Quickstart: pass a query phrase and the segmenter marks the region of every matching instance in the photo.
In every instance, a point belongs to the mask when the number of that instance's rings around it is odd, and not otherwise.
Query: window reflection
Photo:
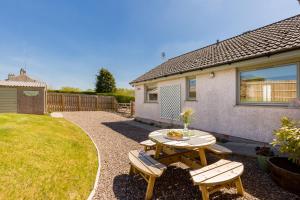
[[[187,95],[188,99],[196,99],[196,78],[191,78],[187,79],[187,87],[188,85],[187,90],[188,90]]]
[[[250,71],[240,72],[240,102],[248,102],[279,103],[285,103],[289,102],[293,100],[297,97],[297,65],[289,65],[285,66],[275,67],[270,68],[255,70]]]

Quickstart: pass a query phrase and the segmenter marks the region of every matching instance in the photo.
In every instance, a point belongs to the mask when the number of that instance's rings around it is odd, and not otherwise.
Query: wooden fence
[[[127,116],[133,116],[134,112],[134,102],[126,103],[118,103],[115,97],[111,96],[89,95],[75,94],[61,93],[57,93],[47,92],[47,112],[76,111],[105,111],[118,112]]]
[[[48,112],[61,111],[116,111],[117,109],[117,102],[115,98],[116,97],[111,96],[89,95],[76,94],[58,93],[49,93],[48,91],[47,96],[47,108]]]

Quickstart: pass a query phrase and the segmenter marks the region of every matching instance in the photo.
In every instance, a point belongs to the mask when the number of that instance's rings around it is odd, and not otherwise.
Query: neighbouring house
[[[38,114],[42,114],[46,113],[46,99],[47,85],[43,82],[31,79],[26,73],[27,72],[23,69],[20,70],[20,75],[16,76],[13,74],[9,74],[7,80],[0,80],[0,113],[11,113],[9,112],[17,113]]]
[[[269,142],[273,139],[272,131],[279,127],[281,116],[286,116],[300,120],[299,100],[300,94],[300,15],[292,17],[242,34],[187,53],[170,59],[131,82],[135,89],[136,119],[147,122],[154,122],[180,124],[180,113],[185,108],[191,108],[196,111],[191,127],[207,131],[263,142]]]

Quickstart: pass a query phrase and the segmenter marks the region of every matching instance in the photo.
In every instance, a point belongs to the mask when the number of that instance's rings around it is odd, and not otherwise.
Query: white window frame
[[[192,76],[190,77],[186,77],[186,100],[189,101],[196,101],[197,97],[197,81],[196,76]],[[196,94],[196,97],[190,97],[189,95],[190,91],[189,93],[190,87],[190,83],[189,81],[191,80],[195,80],[196,82],[195,88],[196,92],[195,90]]]
[[[144,97],[144,102],[147,103],[157,103],[158,101],[158,89],[157,85],[145,85],[144,88],[145,88]],[[150,94],[157,94],[157,99],[155,100],[150,100],[149,95]],[[148,93],[149,88],[153,88],[153,90],[149,92]]]
[[[278,102],[274,103],[275,102],[241,102],[240,95],[240,87],[241,81],[240,76],[241,72],[252,71],[258,70],[271,68],[282,67],[290,65],[296,65],[296,70],[297,68],[296,75],[296,91],[296,98],[299,99],[300,99],[300,63],[284,63],[286,64],[281,64],[269,66],[266,66],[257,68],[254,67],[246,69],[238,69],[236,75],[237,79],[236,84],[237,93],[236,91],[236,99],[237,105],[241,105],[258,106],[283,106],[285,107],[289,105],[289,102],[281,102],[283,103]]]

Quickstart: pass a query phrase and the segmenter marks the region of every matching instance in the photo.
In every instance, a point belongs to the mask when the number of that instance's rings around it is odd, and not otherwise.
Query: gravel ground
[[[97,189],[94,199],[104,200],[117,199],[144,199],[146,187],[146,182],[139,176],[132,177],[128,175],[129,168],[128,153],[130,150],[141,149],[139,142],[147,139],[149,131],[140,127],[133,126],[127,123],[128,119],[112,113],[104,112],[67,112],[63,114],[65,118],[78,124],[88,132],[98,147],[100,152],[101,167],[101,171]],[[211,199],[269,199],[283,200],[300,199],[300,197],[290,193],[282,189],[275,184],[267,174],[258,169],[255,159],[241,156],[232,156],[227,159],[243,162],[245,170],[242,176],[243,185],[246,192],[244,197],[240,197],[235,194],[235,189],[224,189],[220,192],[215,193],[211,195]],[[174,166],[170,166],[161,177],[157,181],[154,188],[154,199],[201,199],[201,194],[197,187],[193,185],[187,170]],[[214,162],[217,159],[208,154],[208,163]]]

